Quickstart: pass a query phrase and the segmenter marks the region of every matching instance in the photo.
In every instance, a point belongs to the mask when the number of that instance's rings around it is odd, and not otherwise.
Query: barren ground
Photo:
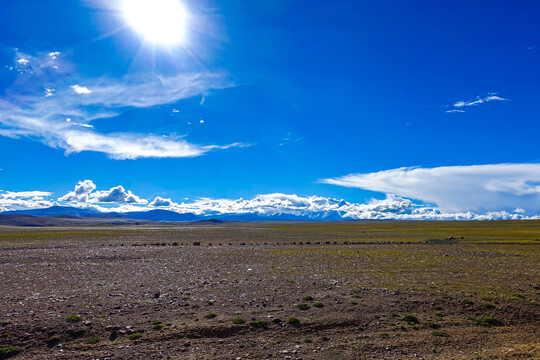
[[[540,221],[514,221],[510,222],[469,222],[244,223],[204,226],[26,228],[0,227],[0,359],[13,355],[13,359],[239,359],[540,359]],[[290,318],[298,318],[298,323],[289,323]]]

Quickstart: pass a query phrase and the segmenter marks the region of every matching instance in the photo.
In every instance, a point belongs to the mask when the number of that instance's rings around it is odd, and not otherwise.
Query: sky
[[[540,92],[540,28],[537,17],[539,1],[370,1],[224,0],[54,0],[9,0],[0,2],[0,212],[58,205],[94,208],[105,212],[155,208],[202,214],[224,213],[295,214],[323,218],[330,214],[345,219],[500,219],[539,218],[540,212],[539,96]]]

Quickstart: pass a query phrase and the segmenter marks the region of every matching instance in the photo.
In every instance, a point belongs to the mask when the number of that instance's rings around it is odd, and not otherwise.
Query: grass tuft
[[[97,344],[100,340],[100,338],[96,337],[90,337],[92,338],[88,338],[85,342],[87,344]]]
[[[288,323],[294,325],[298,325],[300,324],[300,320],[299,319],[295,317],[292,317],[288,319]]]
[[[503,322],[495,317],[490,316],[486,316],[475,320],[476,324],[476,325],[481,326],[487,327],[498,326],[502,326],[503,324]]]
[[[246,320],[245,322],[245,319],[241,318],[235,318],[231,320],[233,321],[232,322],[235,324],[245,324]]]
[[[66,321],[70,323],[76,323],[82,321],[82,317],[78,315],[69,315],[66,317]]]
[[[411,323],[416,324],[420,323],[420,322],[417,317],[416,317],[413,315],[406,315],[402,317],[402,320]]]
[[[450,336],[447,332],[443,331],[434,330],[436,331],[432,331],[432,335],[440,337],[448,337]]]
[[[134,333],[129,335],[129,339],[134,340],[136,340],[142,337],[144,335],[140,333]]]

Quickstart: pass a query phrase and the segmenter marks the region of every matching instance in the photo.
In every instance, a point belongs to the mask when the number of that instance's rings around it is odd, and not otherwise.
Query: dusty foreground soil
[[[0,358],[29,359],[450,359],[540,359],[540,241],[540,222],[491,223],[392,223],[242,224],[189,227],[117,227],[24,229],[0,227]]]

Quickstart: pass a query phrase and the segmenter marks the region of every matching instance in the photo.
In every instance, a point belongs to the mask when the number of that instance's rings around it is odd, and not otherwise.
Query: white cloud
[[[31,62],[29,60],[24,58],[21,58],[17,60],[18,63],[22,65],[27,65]]]
[[[44,208],[52,206],[57,204],[45,198],[52,196],[52,192],[38,191],[26,191],[18,192],[4,191],[0,191],[0,206],[1,212],[12,210],[28,209],[39,208]]]
[[[61,52],[56,51],[54,52],[49,52],[49,56],[52,60],[56,60],[61,53]]]
[[[48,97],[54,96],[55,89],[45,88],[45,96]]]
[[[96,186],[92,180],[79,181],[75,187],[74,191],[68,193],[58,199],[59,201],[79,203],[115,203],[138,204],[147,204],[148,201],[137,196],[129,190],[126,191],[123,186],[119,185],[108,190],[97,191],[93,192],[96,188]]]
[[[539,215],[527,215],[505,211],[496,211],[479,213],[470,211],[454,212],[445,212],[438,209],[417,204],[410,200],[393,195],[387,195],[386,199],[380,200],[373,199],[366,203],[350,203],[344,200],[335,199],[316,196],[302,197],[296,195],[275,193],[271,194],[259,195],[252,199],[200,199],[187,203],[175,203],[171,200],[158,197],[147,206],[137,206],[129,204],[121,204],[115,207],[105,207],[95,204],[79,203],[75,206],[90,207],[101,212],[116,212],[143,211],[157,207],[179,213],[192,213],[202,216],[237,215],[257,215],[262,217],[290,215],[311,219],[324,220],[354,219],[359,220],[366,219],[389,220],[482,220],[539,218]]]
[[[534,214],[520,207],[510,211],[496,210],[472,211],[468,210],[454,211],[446,211],[440,208],[416,203],[410,199],[390,194],[381,200],[372,199],[365,203],[351,203],[344,200],[317,196],[304,197],[292,194],[273,193],[259,195],[251,199],[215,199],[203,198],[188,202],[176,203],[170,199],[157,196],[152,202],[142,199],[120,185],[107,190],[95,191],[96,187],[92,180],[85,180],[79,182],[72,191],[58,199],[62,204],[83,208],[89,208],[106,213],[115,212],[123,213],[133,211],[144,211],[158,208],[179,213],[193,213],[201,216],[240,215],[278,216],[289,215],[318,220],[361,219],[396,220],[484,220],[507,219],[539,219],[538,210]],[[40,191],[12,192],[0,190],[0,207],[1,211],[47,207],[59,204],[46,199],[52,193]]]
[[[393,194],[436,204],[442,209],[448,211],[498,211],[518,208],[523,208],[530,212],[540,212],[540,164],[494,164],[492,165],[454,166],[431,168],[401,168],[365,174],[351,174],[342,177],[320,180],[324,183],[348,187],[354,187],[374,191]]]
[[[169,207],[173,205],[174,204],[172,200],[167,198],[162,198],[158,196],[149,204],[149,206],[154,207]]]
[[[452,110],[447,110],[446,113],[462,113],[466,112],[464,110],[454,109]]]
[[[480,96],[473,100],[463,101],[458,101],[453,104],[454,107],[460,108],[464,107],[475,106],[485,103],[493,101],[508,101],[508,99],[503,98],[496,95],[496,93],[491,93],[486,96],[482,97],[480,97]]]
[[[126,191],[123,186],[119,185],[119,186],[114,187],[107,191],[98,191],[91,195],[93,200],[100,203],[111,203],[109,202],[118,203],[141,204],[146,204],[149,202],[147,200],[141,199],[137,196],[133,194],[130,190]]]
[[[74,191],[70,192],[63,196],[58,199],[59,201],[74,202],[84,202],[88,201],[91,192],[96,189],[96,185],[90,180],[85,180],[83,181],[79,181],[75,187]]]
[[[78,94],[88,94],[92,93],[92,90],[88,89],[87,87],[76,85],[72,85],[71,88]]]
[[[52,193],[50,192],[38,191],[29,191],[15,192],[7,191],[5,192],[0,194],[1,197],[5,199],[9,199],[24,198],[28,199],[29,198],[42,198],[47,197],[52,195]]]
[[[59,61],[57,52],[52,52],[32,59],[32,63],[37,62],[30,72],[20,74],[10,90],[12,94],[9,101],[0,99],[0,135],[14,138],[25,137],[40,141],[49,146],[65,150],[66,154],[88,151],[102,152],[115,159],[135,159],[147,157],[187,157],[200,156],[210,151],[235,147],[243,147],[249,145],[240,143],[224,145],[199,145],[190,143],[182,137],[172,136],[165,138],[156,135],[126,132],[105,134],[94,130],[90,122],[97,119],[107,119],[111,121],[130,108],[143,108],[174,103],[182,99],[206,94],[212,89],[223,89],[233,85],[226,74],[216,73],[177,74],[172,76],[161,76],[149,73],[128,75],[118,81],[104,78],[84,80],[85,86],[78,85],[66,86],[76,76],[67,73],[72,67],[64,61],[61,67],[64,71],[51,74],[46,70]],[[27,55],[16,53],[19,58]],[[45,87],[47,96],[42,96]]]

